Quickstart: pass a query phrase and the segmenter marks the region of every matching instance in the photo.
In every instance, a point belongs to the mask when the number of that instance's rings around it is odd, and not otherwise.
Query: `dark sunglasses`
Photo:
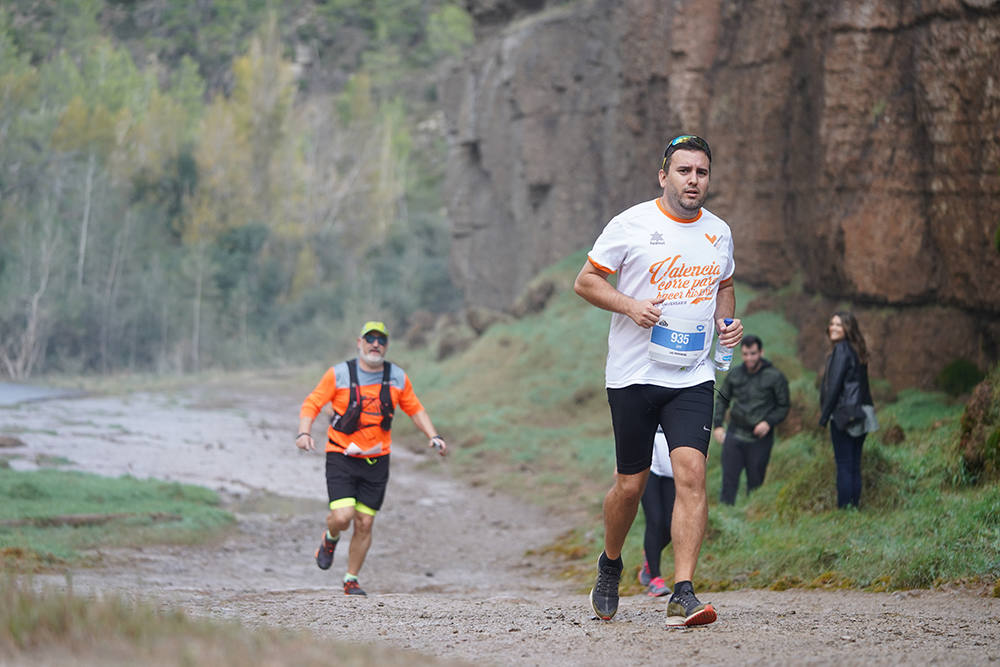
[[[711,162],[712,157],[709,145],[705,140],[695,135],[679,135],[669,142],[665,151],[663,160],[661,164],[661,169],[664,169],[670,156],[677,150],[688,148],[692,148],[705,152]]]
[[[372,344],[377,343],[384,347],[387,345],[387,340],[388,340],[386,336],[372,333],[367,333],[362,337],[367,343]]]

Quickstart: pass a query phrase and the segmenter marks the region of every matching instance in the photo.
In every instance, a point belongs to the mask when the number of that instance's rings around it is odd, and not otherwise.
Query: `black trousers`
[[[660,476],[650,472],[641,503],[645,517],[644,550],[651,577],[661,577],[661,553],[671,540],[672,513],[675,499],[675,484],[673,478]]]
[[[831,420],[830,425],[830,430],[836,466],[837,508],[844,508],[850,506],[859,506],[862,487],[862,450],[866,435],[853,436],[842,430]]]
[[[774,440],[774,432],[772,428],[763,438],[750,441],[734,438],[728,431],[724,441],[721,458],[722,468],[722,487],[720,497],[721,503],[733,505],[736,499],[742,472],[746,469],[747,487],[747,494],[763,484]]]

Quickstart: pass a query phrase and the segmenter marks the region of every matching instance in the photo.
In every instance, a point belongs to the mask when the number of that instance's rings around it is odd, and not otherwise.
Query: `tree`
[[[414,89],[426,90],[415,69],[461,41],[463,14],[446,11],[450,0],[331,0],[319,5],[292,0],[275,10],[291,22],[277,19],[265,0],[181,1],[143,6],[160,18],[142,35],[148,17],[126,2],[109,13],[103,0],[19,2],[17,27],[12,27],[0,8],[0,374],[24,375],[45,370],[113,372],[124,365],[175,371],[259,358],[292,335],[303,341],[325,334],[341,315],[363,309],[391,307],[401,320],[416,306],[447,299],[448,236],[438,188],[443,147],[415,128],[427,98],[411,96]],[[288,34],[300,37],[303,16],[337,25],[317,27],[314,39],[362,41],[348,66],[356,68],[343,92],[302,95],[308,83],[285,56]],[[99,35],[110,24],[128,47]],[[201,71],[212,84],[209,104]],[[144,53],[140,69],[129,53]]]
[[[61,183],[55,178],[43,200],[36,220],[23,219],[20,225],[5,225],[5,237],[12,246],[29,250],[30,254],[18,254],[8,259],[0,276],[0,293],[10,295],[11,300],[0,314],[0,364],[8,376],[17,379],[28,378],[45,351],[50,320],[45,300],[60,246],[60,234],[55,220],[54,209],[60,195]]]
[[[293,153],[289,149],[294,145],[288,141],[290,113],[294,99],[294,77],[291,64],[282,57],[282,47],[274,13],[251,42],[248,55],[237,59],[234,64],[235,83],[230,106],[239,130],[250,149],[250,176],[256,214],[259,219],[271,220],[273,204],[284,196],[285,185],[290,175],[286,168]]]

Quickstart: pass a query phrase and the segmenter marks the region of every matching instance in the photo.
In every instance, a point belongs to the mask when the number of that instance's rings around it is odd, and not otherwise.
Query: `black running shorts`
[[[389,455],[366,458],[347,456],[338,452],[326,452],[326,474],[328,497],[332,507],[351,506],[349,502],[339,502],[354,499],[359,509],[379,510],[383,502],[389,477]]]
[[[607,390],[615,438],[617,471],[622,474],[636,474],[650,467],[652,458],[653,440],[658,425],[662,425],[670,451],[680,447],[692,447],[707,455],[713,414],[713,380],[685,388],[671,388],[643,384]]]

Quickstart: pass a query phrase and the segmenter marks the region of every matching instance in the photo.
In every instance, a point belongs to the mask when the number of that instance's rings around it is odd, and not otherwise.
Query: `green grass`
[[[837,586],[874,590],[926,587],[947,581],[1000,581],[1000,492],[994,487],[954,487],[959,422],[964,406],[944,394],[907,389],[897,392],[880,378],[872,378],[882,429],[868,437],[864,451],[862,509],[843,511],[835,508],[835,472],[828,432],[818,429],[817,371],[803,367],[796,354],[797,329],[778,311],[782,295],[800,289],[794,285],[770,294],[737,283],[738,314],[743,316],[745,331],[762,337],[766,354],[789,378],[793,406],[788,422],[780,428],[765,485],[748,499],[742,494],[734,508],[718,504],[721,479],[718,444],[711,445],[708,472],[710,520],[695,583],[704,589],[718,590],[742,587]],[[452,442],[455,462],[463,476],[518,494],[566,517],[567,532],[545,550],[565,558],[565,575],[587,588],[602,541],[601,502],[612,481],[614,465],[613,441],[603,379],[610,314],[590,306],[572,292],[572,281],[586,257],[581,251],[535,279],[555,281],[557,292],[542,312],[489,328],[468,350],[439,362],[429,350],[398,347],[393,356],[405,366],[439,430]],[[641,561],[643,520],[641,509],[622,554],[630,573],[623,581],[625,593],[639,592],[632,575]],[[904,441],[890,445],[881,438],[898,425]],[[669,548],[662,559],[666,573],[673,568]],[[754,308],[744,316],[742,310],[757,300],[770,308]]]
[[[554,502],[581,486],[595,468],[608,473],[613,470],[614,460],[606,395],[603,386],[603,365],[610,314],[593,308],[582,308],[571,287],[585,255],[579,253],[536,278],[555,281],[559,290],[542,313],[491,327],[471,347],[460,354],[438,362],[428,350],[396,349],[392,357],[406,367],[418,393],[428,409],[438,430],[453,444],[454,459],[475,477],[484,459],[501,467],[487,472],[491,483],[509,492],[526,493],[543,503]],[[586,494],[580,498],[591,509],[599,500]],[[549,482],[539,487],[538,477],[545,475]]]
[[[866,441],[863,465],[862,510],[835,509],[834,468],[828,439],[808,432],[777,442],[766,484],[748,499],[744,495],[734,507],[713,504],[710,510],[709,540],[698,572],[705,585],[718,590],[738,587],[843,586],[874,590],[925,588],[944,582],[971,579],[996,580],[1000,575],[1000,489],[959,490],[947,485],[947,458],[942,444],[955,436],[953,423],[913,435],[900,445],[881,444],[877,432]],[[710,493],[717,494],[721,473],[717,462],[709,471]]]
[[[213,491],[197,486],[127,477],[113,479],[79,472],[48,470],[22,472],[0,467],[0,553],[6,566],[29,569],[80,560],[83,551],[97,548],[150,542],[161,543],[190,543],[203,540],[221,533],[233,525],[233,517],[219,506],[219,498]],[[67,520],[86,515],[124,515],[107,522],[96,519],[82,525],[70,525]]]

